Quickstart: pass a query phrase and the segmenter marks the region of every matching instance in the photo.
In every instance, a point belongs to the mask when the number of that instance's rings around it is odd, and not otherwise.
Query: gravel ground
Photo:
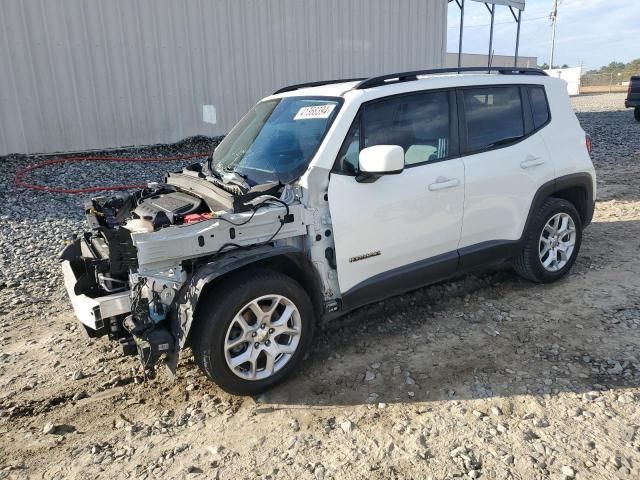
[[[83,230],[80,196],[45,194],[13,188],[14,171],[35,159],[15,156],[0,159],[6,171],[0,180],[0,439],[0,478],[227,478],[340,479],[345,478],[640,479],[640,182],[640,126],[623,106],[623,94],[574,97],[573,103],[584,129],[592,134],[599,186],[596,216],[585,236],[579,259],[568,278],[553,285],[534,285],[520,280],[508,270],[489,272],[430,287],[368,307],[348,317],[346,324],[319,335],[312,355],[296,377],[259,398],[233,398],[204,380],[187,354],[180,364],[178,381],[170,385],[163,377],[148,383],[141,382],[135,359],[123,357],[106,339],[88,341],[80,335],[64,293],[54,257],[70,234]],[[34,172],[30,179],[47,185],[84,185],[156,180],[176,163],[117,166],[102,164]],[[209,151],[213,140],[195,139],[180,145],[128,153],[135,156]]]

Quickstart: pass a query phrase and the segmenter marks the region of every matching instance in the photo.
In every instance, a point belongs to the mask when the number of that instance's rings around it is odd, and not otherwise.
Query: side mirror
[[[359,165],[360,173],[355,179],[360,182],[369,182],[374,181],[382,175],[393,174],[398,174],[402,172],[404,168],[405,156],[403,148],[396,145],[376,145],[362,150],[359,155]]]

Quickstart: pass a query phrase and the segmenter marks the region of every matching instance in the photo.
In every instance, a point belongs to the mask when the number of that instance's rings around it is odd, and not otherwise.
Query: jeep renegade
[[[584,229],[593,217],[596,175],[589,154],[591,142],[573,113],[564,82],[535,69],[465,68],[405,72],[364,79],[327,81],[286,87],[259,102],[240,120],[206,161],[166,175],[163,181],[133,193],[95,197],[84,204],[90,229],[62,252],[64,279],[75,313],[90,336],[106,335],[120,342],[125,353],[138,356],[146,370],[163,361],[174,373],[181,350],[189,345],[202,372],[228,392],[255,395],[291,375],[309,350],[317,325],[364,305],[492,264],[510,262],[521,276],[535,282],[553,282],[565,276],[577,258]]]

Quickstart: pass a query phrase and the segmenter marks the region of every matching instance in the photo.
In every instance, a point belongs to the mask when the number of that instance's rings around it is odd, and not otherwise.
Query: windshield
[[[327,97],[285,97],[285,98],[263,101],[254,106],[231,131],[213,153],[213,167],[221,176],[233,172],[243,178],[250,186],[275,181],[285,184],[294,180],[304,172],[323,139],[325,134],[336,116],[340,103],[339,99]]]

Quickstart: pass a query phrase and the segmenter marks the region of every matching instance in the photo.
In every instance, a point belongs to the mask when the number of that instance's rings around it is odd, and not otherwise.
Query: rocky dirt
[[[623,109],[623,94],[573,98],[582,126],[592,134],[599,187],[595,220],[587,230],[577,263],[568,278],[552,285],[535,285],[519,279],[506,268],[419,290],[354,313],[345,324],[318,335],[315,349],[295,377],[259,398],[233,398],[205,380],[187,353],[180,363],[177,382],[170,384],[163,375],[144,383],[134,357],[122,357],[117,347],[104,339],[89,341],[80,334],[65,296],[54,256],[70,233],[82,230],[80,197],[22,191],[12,187],[13,171],[33,159],[14,156],[2,160],[0,216],[0,478],[122,478],[407,479],[411,478],[560,479],[640,479],[640,124],[633,121],[632,111]],[[157,180],[167,165],[136,166],[139,178]],[[69,170],[54,177],[57,182],[74,176]],[[120,174],[101,165],[104,176]],[[186,148],[192,152],[207,147],[206,143]],[[39,182],[53,179],[41,171]]]

